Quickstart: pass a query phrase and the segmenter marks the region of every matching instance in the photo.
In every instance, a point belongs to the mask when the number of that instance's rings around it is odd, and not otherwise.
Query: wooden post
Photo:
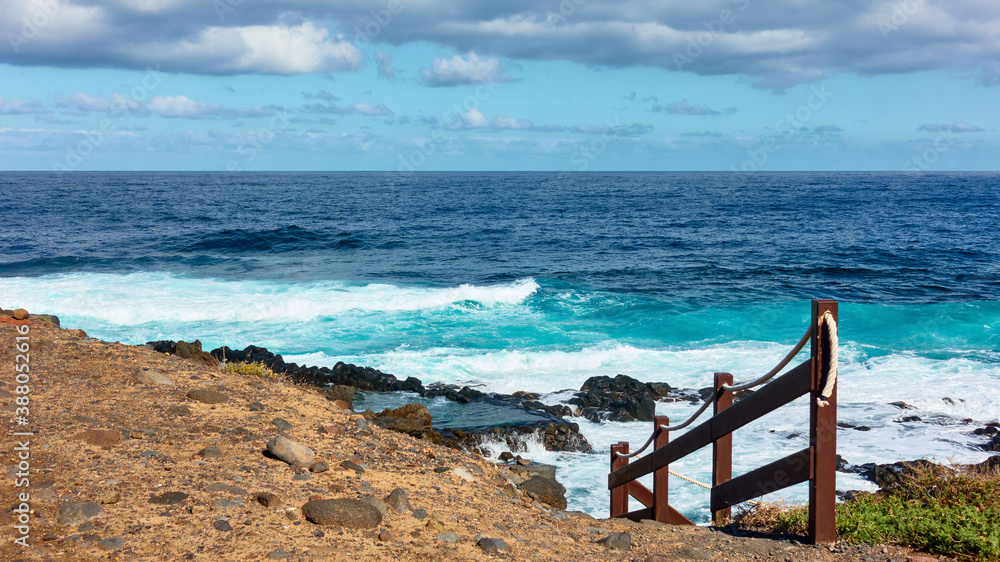
[[[811,320],[812,324],[811,352],[810,419],[811,477],[809,484],[809,536],[814,544],[836,542],[835,504],[836,500],[836,442],[837,420],[837,389],[835,385],[825,407],[819,407],[816,399],[823,383],[821,365],[828,365],[830,347],[828,343],[824,346],[823,357],[818,357],[820,340],[827,329],[819,327],[819,319],[829,310],[838,321],[838,302],[833,300],[812,300]]]
[[[669,470],[668,465],[654,472],[653,488],[654,496],[653,517],[656,521],[667,523],[669,518],[668,485]],[[654,431],[656,434],[654,441],[654,450],[660,449],[668,444],[669,440],[669,432],[660,428],[665,428],[669,426],[669,418],[666,416],[655,416],[654,421]]]
[[[626,486],[620,486],[611,489],[611,509],[610,516],[615,517],[625,515],[628,511],[628,495]],[[616,456],[619,454],[629,454],[629,446],[628,442],[620,442],[611,446],[611,470],[612,472],[629,464],[629,459]]]
[[[712,481],[713,487],[719,485],[732,479],[732,433],[721,437],[713,442],[713,476]],[[715,387],[716,395],[713,415],[717,415],[732,405],[734,393],[722,390],[722,385],[733,384],[733,375],[728,373],[715,373]],[[715,506],[711,506],[713,513],[713,525],[720,526],[728,524],[730,516],[730,507],[716,510]]]

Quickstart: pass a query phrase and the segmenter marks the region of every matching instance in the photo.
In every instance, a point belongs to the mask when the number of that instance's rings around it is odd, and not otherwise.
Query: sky
[[[89,170],[380,170],[409,172],[439,170],[709,170],[734,171],[825,170],[996,170],[1000,157],[1000,2],[985,0],[504,0],[0,0],[0,170],[84,171]]]

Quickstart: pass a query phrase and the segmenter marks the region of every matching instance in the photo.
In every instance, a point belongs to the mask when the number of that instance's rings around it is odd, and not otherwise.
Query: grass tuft
[[[874,494],[861,494],[837,505],[836,516],[839,539],[852,544],[892,544],[906,546],[934,555],[944,555],[966,560],[1000,560],[1000,471],[959,467],[954,470],[915,466],[905,470],[897,486]],[[735,523],[742,528],[777,533],[806,534],[808,515],[807,507],[780,503],[762,503],[735,514]]]
[[[253,376],[277,379],[279,375],[263,363],[257,362],[233,362],[225,364],[225,370],[247,376]]]

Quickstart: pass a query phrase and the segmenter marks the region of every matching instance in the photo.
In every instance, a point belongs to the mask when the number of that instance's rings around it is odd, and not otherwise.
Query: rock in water
[[[526,493],[533,494],[543,503],[559,509],[566,509],[567,505],[567,501],[565,497],[566,488],[553,478],[547,478],[536,475],[520,485],[521,490]]]
[[[307,502],[302,508],[302,512],[306,519],[314,524],[329,525],[358,529],[367,529],[379,526],[382,520],[382,515],[374,506],[364,501],[351,499],[328,499]]]
[[[268,441],[267,450],[276,457],[293,466],[311,467],[315,461],[315,453],[308,447],[300,443],[291,440],[279,434]]]
[[[104,510],[98,503],[92,502],[72,502],[59,505],[58,523],[69,526],[82,524],[105,514]]]
[[[342,385],[333,385],[325,394],[326,399],[333,402],[340,400],[347,404],[346,409],[353,409],[353,402],[356,390],[356,388],[352,386]]]
[[[208,404],[218,404],[227,402],[229,399],[227,395],[219,392],[205,389],[192,389],[187,394],[188,398],[196,401]]]

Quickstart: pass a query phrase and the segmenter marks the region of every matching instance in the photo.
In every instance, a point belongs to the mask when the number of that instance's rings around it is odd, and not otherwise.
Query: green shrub
[[[270,378],[274,379],[278,378],[278,374],[273,371],[267,366],[259,362],[237,362],[233,363],[226,363],[225,370],[247,376],[252,376]]]
[[[953,471],[941,469],[914,467],[905,472],[900,485],[874,494],[862,494],[836,506],[836,519],[839,539],[849,543],[892,544],[907,546],[935,555],[943,555],[969,560],[1000,560],[1000,472],[960,468]],[[765,503],[736,514],[737,526],[778,533],[806,533],[808,513],[806,506],[786,506],[782,504]]]

